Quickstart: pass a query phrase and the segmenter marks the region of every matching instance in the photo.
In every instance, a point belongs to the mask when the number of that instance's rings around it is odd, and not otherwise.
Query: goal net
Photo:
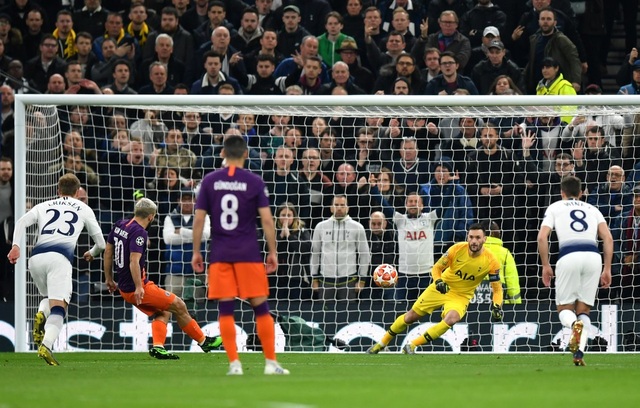
[[[398,316],[409,308],[430,282],[430,268],[452,243],[466,240],[466,230],[473,222],[483,222],[493,230],[487,247],[499,256],[505,299],[505,319],[499,323],[490,321],[491,290],[487,281],[480,284],[464,318],[441,338],[422,350],[442,352],[520,352],[563,351],[570,335],[557,320],[554,284],[548,289],[540,281],[541,268],[537,248],[537,234],[546,206],[560,199],[559,179],[573,173],[583,181],[584,199],[601,209],[613,233],[615,245],[612,287],[599,290],[588,330],[591,350],[618,352],[635,350],[635,333],[639,331],[640,261],[637,252],[640,200],[634,200],[634,185],[640,177],[636,164],[640,125],[639,99],[633,96],[565,97],[502,96],[497,98],[384,96],[294,97],[190,96],[150,97],[140,96],[16,95],[16,218],[35,204],[56,196],[58,177],[68,171],[77,174],[83,185],[82,197],[94,210],[106,236],[116,220],[132,216],[133,204],[142,196],[156,201],[160,212],[149,229],[148,272],[151,280],[181,296],[207,335],[218,335],[217,304],[206,299],[207,278],[190,270],[192,206],[202,177],[224,165],[220,152],[225,135],[242,135],[250,147],[246,166],[266,181],[277,226],[279,269],[270,278],[270,307],[277,321],[277,349],[281,351],[365,351]],[[65,325],[55,346],[55,351],[146,351],[150,343],[150,321],[145,315],[104,289],[101,259],[87,264],[80,255],[93,244],[85,233],[79,241],[74,268],[74,293]],[[29,250],[36,233],[27,235],[25,256],[16,266],[15,350],[26,351],[34,348],[29,334],[40,297],[27,271]],[[256,350],[252,309],[238,300],[236,316],[239,350]],[[394,352],[442,318],[439,311],[408,328],[388,349]],[[373,279],[373,270],[383,262],[396,267],[399,277],[396,288],[378,288]],[[175,350],[197,349],[174,322],[169,326],[167,346]],[[338,219],[344,211],[354,223],[346,230],[329,229],[326,222],[334,211]],[[553,267],[559,255],[554,235],[550,247]],[[339,209],[332,199],[344,195],[348,209]],[[416,224],[406,220],[422,213]],[[420,196],[416,204],[406,197]]]

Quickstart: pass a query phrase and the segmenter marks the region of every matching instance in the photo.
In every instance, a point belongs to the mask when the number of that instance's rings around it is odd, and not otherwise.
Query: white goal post
[[[348,200],[355,209],[353,215],[369,231],[370,212],[390,209],[404,213],[404,195],[417,190],[425,201],[425,211],[445,212],[445,194],[429,196],[436,168],[446,165],[455,185],[464,187],[468,205],[458,214],[472,214],[465,222],[491,220],[499,222],[505,246],[515,256],[521,301],[505,305],[506,317],[503,323],[490,323],[488,285],[481,285],[465,318],[432,347],[432,351],[558,351],[566,346],[567,334],[558,321],[551,292],[539,283],[539,262],[532,238],[545,205],[554,200],[552,190],[555,161],[575,153],[569,160],[599,205],[611,207],[610,194],[598,186],[608,182],[607,174],[595,174],[617,164],[625,168],[627,200],[609,221],[616,222],[615,289],[600,292],[592,312],[591,345],[607,352],[626,352],[625,334],[640,332],[638,297],[640,290],[628,285],[640,284],[633,266],[623,267],[622,260],[635,249],[628,247],[630,238],[621,214],[633,209],[633,176],[640,180],[640,168],[635,170],[636,148],[640,148],[640,96],[339,96],[271,96],[15,95],[15,218],[22,216],[29,205],[55,197],[57,176],[72,165],[65,162],[72,155],[62,144],[66,134],[77,129],[87,150],[94,150],[96,184],[86,183],[104,232],[109,230],[114,217],[126,215],[127,206],[118,202],[133,199],[121,184],[137,175],[112,174],[117,162],[129,152],[113,146],[111,137],[122,130],[132,139],[146,143],[145,160],[151,160],[151,173],[145,174],[143,191],[132,184],[132,192],[158,197],[179,197],[181,193],[161,190],[155,176],[172,165],[160,165],[166,144],[157,138],[174,128],[181,130],[186,146],[189,133],[185,129],[185,112],[196,112],[200,119],[199,131],[209,137],[210,144],[201,147],[196,164],[201,165],[205,154],[217,154],[221,132],[236,129],[251,142],[256,173],[269,174],[277,197],[274,208],[292,200],[306,224],[310,238],[317,223],[330,215],[327,197],[339,192],[340,163],[352,165],[360,188]],[[344,341],[352,351],[364,351],[398,315],[409,308],[416,297],[393,299],[392,290],[376,288],[370,279],[376,260],[398,259],[398,254],[372,251],[369,271],[366,290],[355,300],[323,300],[301,297],[300,292],[310,293],[309,276],[297,276],[284,284],[271,281],[275,294],[269,305],[282,318],[300,316],[332,338]],[[75,292],[67,322],[55,347],[58,351],[145,351],[149,339],[148,322],[120,299],[103,293],[95,277],[101,274],[101,261],[94,261],[88,274],[92,290],[87,304],[76,308]],[[34,350],[29,336],[39,296],[27,271],[28,253],[25,249],[15,268],[15,352]],[[500,160],[500,192],[483,192],[494,187],[493,179],[477,164],[468,164],[477,157],[469,151],[483,148],[479,130],[491,122],[499,131],[507,160]],[[610,159],[594,156],[601,166],[590,167],[585,122],[560,123],[560,118],[593,117],[602,131]],[[279,185],[272,168],[279,165],[274,155],[291,141],[282,133],[289,128],[300,129],[302,144],[291,147],[295,177]],[[307,148],[322,155],[327,177],[322,192],[305,185],[299,177]],[[279,320],[278,349],[286,351],[337,351],[336,345],[296,346],[284,320]],[[216,304],[193,299],[198,320],[209,335],[218,332]],[[182,189],[194,188],[202,174],[219,166],[212,155],[209,166],[177,170]],[[437,257],[448,244],[461,239],[452,229],[458,218],[447,216],[436,229],[442,228],[434,250]],[[246,350],[252,332],[251,309],[238,303],[239,344]],[[378,193],[369,186],[369,173],[381,178],[385,166],[397,191]],[[438,311],[400,337],[392,350],[440,319]],[[174,324],[168,335],[168,347],[189,350],[191,343],[178,335],[180,329]],[[167,249],[161,243],[156,272],[162,287],[171,260],[165,259]],[[296,270],[309,274],[309,259],[293,251],[285,256]],[[92,124],[75,126],[72,117],[76,106],[85,107]],[[323,118],[331,147],[323,147],[323,134],[314,134],[313,118]],[[513,134],[515,128],[536,134],[531,149],[523,149],[521,136]],[[160,117],[159,123],[144,129],[147,110]],[[406,159],[407,141],[413,142],[419,160]],[[162,243],[162,226],[169,211],[158,216],[158,241]],[[126,129],[118,128],[116,114],[126,115]],[[452,142],[469,130],[469,136],[461,146]],[[255,125],[237,120],[241,115],[254,117]],[[272,122],[282,116],[290,118],[281,126]],[[207,282],[196,282],[190,279],[193,291]],[[400,283],[409,276],[400,268]],[[107,184],[119,176],[118,187]],[[175,208],[175,198],[166,208]]]

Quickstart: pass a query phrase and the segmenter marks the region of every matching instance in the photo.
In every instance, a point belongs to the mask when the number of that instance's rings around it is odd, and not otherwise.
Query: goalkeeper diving
[[[469,227],[467,235],[467,241],[454,244],[447,251],[435,264],[432,269],[433,282],[421,294],[409,311],[397,317],[380,341],[367,350],[367,354],[377,354],[386,347],[397,334],[404,332],[409,325],[421,319],[424,315],[429,314],[442,307],[442,320],[428,329],[420,336],[404,346],[402,352],[406,354],[415,354],[416,347],[430,343],[444,334],[455,324],[463,318],[476,289],[483,279],[488,275],[492,290],[491,316],[496,321],[502,321],[503,315],[502,305],[503,299],[503,291],[500,279],[500,264],[493,254],[483,247],[488,234],[478,222]]]

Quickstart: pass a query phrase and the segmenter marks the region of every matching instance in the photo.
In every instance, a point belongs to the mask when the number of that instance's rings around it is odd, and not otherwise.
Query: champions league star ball
[[[373,275],[373,279],[376,285],[383,288],[388,288],[393,287],[397,284],[398,280],[398,274],[396,269],[393,265],[387,264],[380,264],[375,270]]]

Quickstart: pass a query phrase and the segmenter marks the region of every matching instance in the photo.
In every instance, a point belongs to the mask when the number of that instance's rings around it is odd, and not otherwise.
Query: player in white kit
[[[551,231],[555,229],[559,245],[559,253],[556,265],[556,303],[562,325],[572,329],[571,337],[569,343],[575,365],[584,366],[584,353],[588,336],[583,330],[589,328],[591,321],[589,315],[592,306],[594,305],[599,283],[606,289],[611,283],[611,269],[613,249],[613,238],[602,214],[597,208],[580,200],[582,193],[582,183],[576,176],[565,176],[561,182],[561,190],[562,200],[551,204],[546,210],[538,236],[538,249],[542,264],[542,282],[548,288],[555,273],[550,265],[548,240]],[[598,245],[598,237],[603,241],[604,268]]]
[[[76,176],[70,173],[62,176],[57,184],[59,197],[36,205],[16,222],[13,239],[13,244],[8,256],[10,262],[15,264],[21,255],[19,246],[28,227],[37,223],[38,229],[36,242],[29,259],[29,271],[40,293],[44,298],[40,303],[34,322],[33,337],[38,349],[38,356],[42,358],[50,365],[60,365],[53,356],[51,349],[62,327],[67,307],[70,301],[72,292],[72,263],[78,239],[81,232],[86,227],[95,244],[91,249],[83,254],[84,259],[90,262],[105,250],[105,241],[93,210],[89,206],[75,198],[77,192],[80,187],[80,182]]]

